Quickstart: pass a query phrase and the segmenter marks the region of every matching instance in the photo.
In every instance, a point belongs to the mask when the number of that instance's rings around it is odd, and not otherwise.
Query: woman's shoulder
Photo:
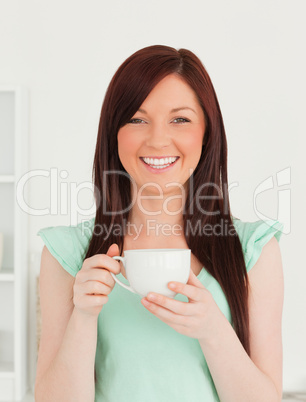
[[[248,271],[254,266],[258,259],[260,255],[263,248],[274,235],[278,242],[279,241],[283,232],[284,224],[277,220],[270,219],[266,220],[259,220],[251,222],[247,221],[243,221],[235,217],[232,217],[234,226],[237,233],[243,250],[247,271]]]
[[[75,276],[82,266],[92,234],[95,218],[83,221],[74,226],[73,225],[67,226],[53,226],[42,228],[36,234],[41,237],[44,243],[52,255],[56,258],[66,271]]]

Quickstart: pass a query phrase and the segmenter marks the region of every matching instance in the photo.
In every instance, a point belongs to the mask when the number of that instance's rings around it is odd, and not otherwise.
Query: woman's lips
[[[168,166],[164,168],[154,168],[149,165],[141,158],[140,159],[147,169],[148,170],[153,173],[162,173],[167,171],[173,168],[176,164],[180,158],[178,157],[177,159]]]

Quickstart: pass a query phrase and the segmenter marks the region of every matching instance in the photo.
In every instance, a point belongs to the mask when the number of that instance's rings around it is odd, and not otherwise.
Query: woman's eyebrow
[[[192,111],[196,114],[195,110],[190,107],[186,106],[182,106],[182,107],[175,108],[170,111],[170,113],[174,113],[179,111],[182,110],[188,109]],[[144,109],[140,108],[139,107],[138,111],[144,113],[144,114],[148,114]]]

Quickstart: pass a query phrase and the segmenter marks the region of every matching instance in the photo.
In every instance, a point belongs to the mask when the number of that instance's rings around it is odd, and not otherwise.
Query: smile
[[[157,172],[158,171],[164,171],[169,169],[167,168],[172,168],[172,166],[176,163],[179,158],[180,157],[176,157],[156,158],[144,157],[140,157],[140,158],[144,163],[149,170]]]

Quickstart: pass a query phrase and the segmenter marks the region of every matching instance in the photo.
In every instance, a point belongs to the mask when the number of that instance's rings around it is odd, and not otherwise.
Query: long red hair
[[[187,49],[176,49],[167,46],[155,45],[139,50],[126,59],[115,73],[108,87],[101,110],[96,147],[93,165],[93,181],[95,188],[96,213],[95,225],[105,225],[108,229],[113,224],[121,228],[128,220],[129,208],[131,204],[130,181],[126,172],[119,159],[117,137],[118,130],[131,119],[156,84],[169,74],[178,74],[194,91],[204,112],[206,123],[204,140],[205,144],[198,165],[192,174],[193,190],[188,192],[183,213],[185,238],[189,248],[206,269],[219,283],[227,299],[231,312],[233,326],[246,352],[250,355],[248,303],[248,280],[242,247],[237,233],[234,228],[230,210],[228,189],[227,166],[227,143],[222,116],[216,94],[209,76],[202,63],[196,55]],[[113,232],[102,241],[98,229],[96,234],[94,230],[84,259],[99,253],[106,253],[112,243],[118,244],[121,255],[123,250],[123,229],[120,234]],[[199,227],[216,227],[217,224],[224,229],[222,235],[213,232],[210,236],[201,236],[189,229]],[[197,200],[205,214],[196,207],[195,193],[202,184],[201,199]],[[104,175],[103,173],[112,170],[124,172],[126,174]],[[204,182],[212,185],[203,186]]]

